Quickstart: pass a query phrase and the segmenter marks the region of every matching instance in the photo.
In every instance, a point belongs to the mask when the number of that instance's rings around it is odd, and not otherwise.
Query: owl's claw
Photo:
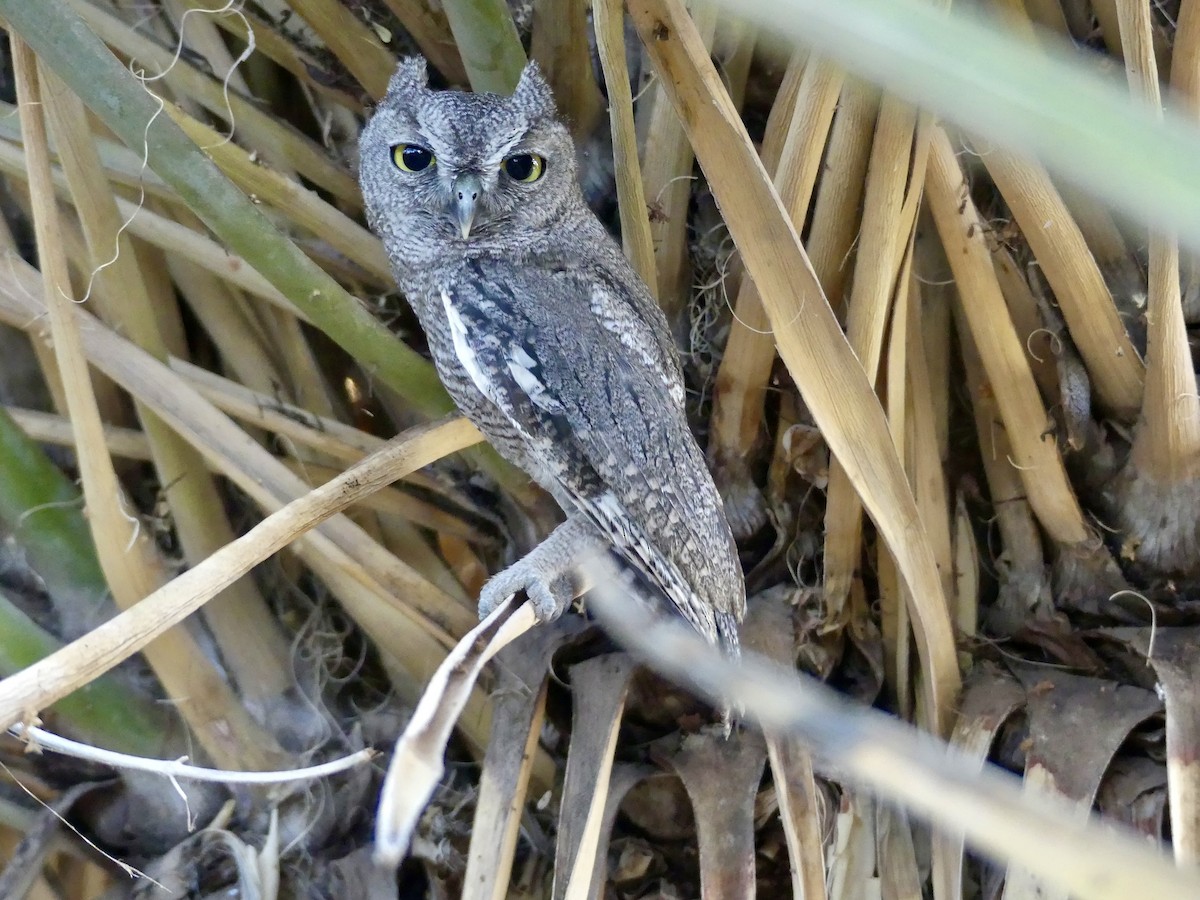
[[[545,571],[531,555],[497,574],[484,585],[480,593],[478,608],[481,620],[490,614],[495,608],[520,591],[524,590],[539,622],[546,623],[558,618],[574,598],[574,584],[571,575]]]
[[[484,585],[480,593],[478,608],[480,617],[484,618],[517,592],[524,590],[539,621],[548,623],[560,616],[576,595],[577,584],[573,574],[578,565],[590,557],[607,550],[607,542],[587,519],[577,514],[560,525],[539,545],[525,557],[497,574]]]

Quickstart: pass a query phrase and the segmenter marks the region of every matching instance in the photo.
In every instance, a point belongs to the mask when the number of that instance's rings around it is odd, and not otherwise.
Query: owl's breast
[[[477,381],[480,374],[469,372],[455,346],[452,331],[440,299],[440,290],[433,286],[420,295],[410,294],[410,300],[426,335],[428,346],[441,380],[460,412],[480,429],[491,445],[507,460],[528,473],[543,487],[553,492],[557,487],[556,473],[542,471],[541,460],[523,434],[514,427],[511,421],[480,389]]]

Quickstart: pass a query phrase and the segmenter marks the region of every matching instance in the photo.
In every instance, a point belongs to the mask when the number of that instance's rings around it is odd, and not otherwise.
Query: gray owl
[[[588,557],[613,549],[656,587],[700,634],[735,655],[745,602],[743,578],[722,503],[685,418],[682,374],[665,318],[621,251],[585,204],[577,179],[575,151],[567,129],[557,116],[551,91],[533,63],[526,68],[513,96],[429,90],[424,59],[403,60],[360,140],[360,179],[369,220],[385,245],[396,279],[420,319],[441,378],[458,406],[503,456],[531,475],[562,507],[568,518],[534,551],[490,580],[480,594],[481,616],[523,589],[541,620],[552,620],[572,600],[576,567]]]

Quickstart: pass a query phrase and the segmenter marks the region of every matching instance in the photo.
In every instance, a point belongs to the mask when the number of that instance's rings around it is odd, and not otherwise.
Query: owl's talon
[[[526,558],[502,571],[487,582],[480,592],[478,611],[482,620],[501,604],[520,591],[525,592],[539,622],[548,623],[559,617],[573,599],[573,583],[569,576],[545,571]]]

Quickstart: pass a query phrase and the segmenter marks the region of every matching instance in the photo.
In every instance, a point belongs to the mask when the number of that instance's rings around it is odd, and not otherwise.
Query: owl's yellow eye
[[[416,144],[398,144],[392,148],[392,159],[395,165],[403,171],[416,173],[436,165],[436,159],[431,150]]]
[[[514,180],[525,183],[534,183],[544,175],[545,159],[537,154],[521,153],[506,158],[502,164],[504,171]]]

